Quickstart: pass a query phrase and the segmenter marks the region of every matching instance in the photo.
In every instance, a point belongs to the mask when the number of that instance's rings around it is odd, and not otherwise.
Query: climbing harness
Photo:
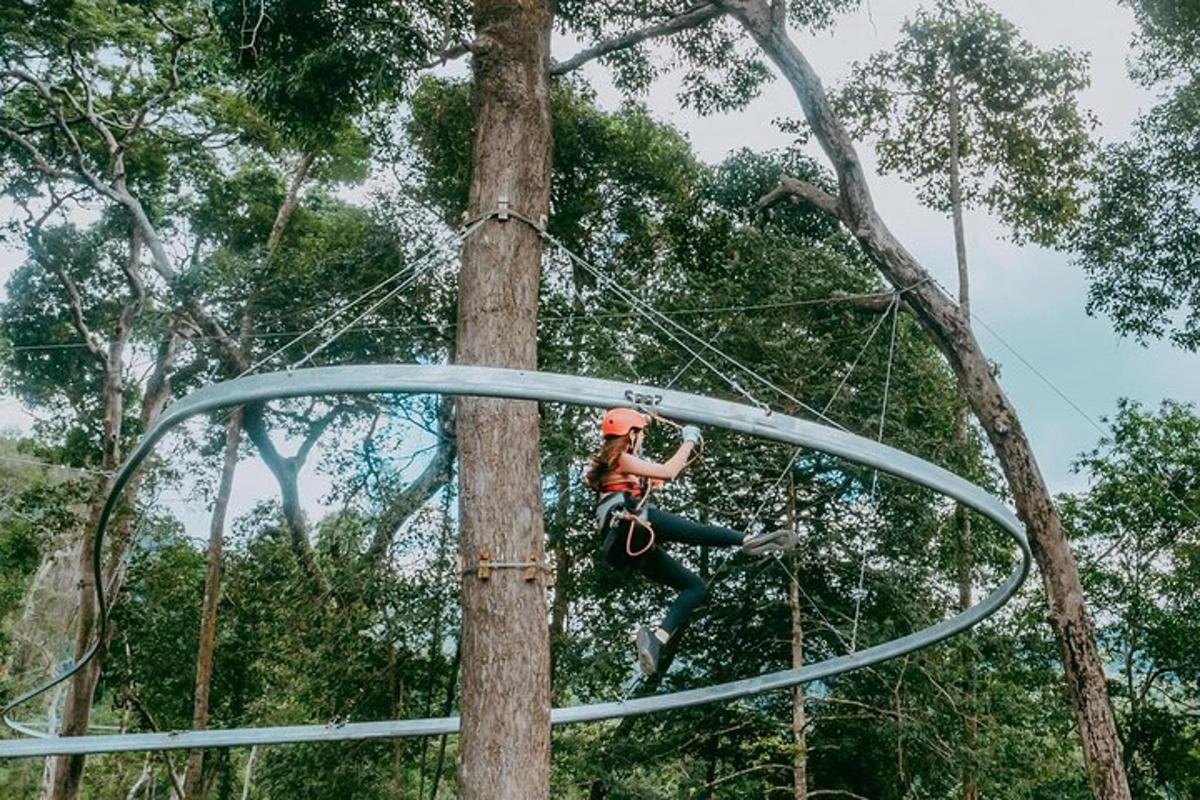
[[[636,504],[632,504],[632,499],[626,491],[612,491],[602,495],[596,511],[597,525],[603,536],[602,552],[609,557],[618,537],[623,523],[628,523],[623,532],[624,554],[629,559],[637,559],[650,551],[656,543],[656,533],[648,518],[648,502],[655,485],[654,481],[646,481]],[[643,428],[652,420],[681,430],[684,426],[663,416],[652,407],[639,406],[637,410],[622,407],[610,409],[602,418],[602,434],[607,435],[624,435],[634,428]],[[695,445],[685,465],[689,466],[702,456],[704,445],[702,437]],[[645,545],[634,544],[639,531],[645,531]]]

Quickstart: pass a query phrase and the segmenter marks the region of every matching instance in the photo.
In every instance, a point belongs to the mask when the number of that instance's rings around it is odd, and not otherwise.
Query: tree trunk
[[[807,719],[805,697],[806,687],[802,685],[793,688],[793,713],[792,726],[795,750],[793,760],[793,800],[807,800],[808,795],[807,778],[807,743],[806,739]],[[793,579],[789,584],[789,606],[791,613],[792,636],[791,647],[793,669],[804,666],[803,644],[804,636],[798,584]],[[798,565],[797,560],[793,559],[793,573]]]
[[[965,236],[960,166],[961,154],[961,119],[957,80],[951,66],[948,95],[950,195],[958,276],[958,305],[966,325],[970,325],[970,288]],[[977,728],[975,701],[974,662],[971,643],[972,632],[968,631],[963,636],[965,644],[962,651],[965,682],[964,690],[963,745],[966,755],[962,768],[962,800],[979,800],[975,762],[975,747]],[[955,521],[957,533],[956,576],[959,594],[959,610],[964,611],[972,606],[973,544],[972,521],[967,507],[961,503],[955,503]],[[956,446],[965,463],[967,456],[968,434],[966,391],[960,382],[956,414]]]
[[[131,294],[120,313],[113,336],[105,353],[94,349],[103,371],[102,401],[104,410],[101,468],[110,472],[116,469],[121,456],[120,448],[124,415],[124,353],[145,298],[139,270],[145,237],[136,225],[131,228],[129,254],[122,267]],[[79,549],[79,609],[75,640],[74,659],[81,659],[91,643],[99,624],[93,563],[96,556],[93,533],[98,525],[105,499],[112,488],[113,479],[110,475],[97,487]],[[102,651],[68,681],[67,693],[59,734],[65,736],[86,735],[103,653]],[[79,795],[85,761],[84,755],[54,757],[44,792],[50,800],[76,800]],[[154,376],[142,398],[142,419],[152,418],[162,407],[162,394],[169,393],[168,374],[175,355],[173,329],[168,344],[159,351]],[[111,594],[119,589],[123,550],[129,538],[129,519],[119,522],[112,553],[102,570],[101,578]],[[140,480],[140,472],[128,483],[127,496],[135,497]],[[91,333],[85,328],[79,311],[77,325],[85,341],[92,342]],[[72,285],[67,287],[77,310],[80,301]]]
[[[969,321],[970,317],[970,299],[969,282],[963,213],[963,202],[960,165],[961,155],[961,134],[960,103],[956,78],[951,71],[948,95],[949,139],[949,163],[950,195],[958,276],[959,307],[964,317]]]
[[[549,655],[544,576],[527,582],[517,570],[501,570],[487,580],[468,578],[463,581],[463,669],[460,780],[463,798],[530,800],[549,796]],[[475,135],[468,215],[473,218],[494,211],[503,199],[524,216],[537,220],[548,212],[551,143],[549,68],[549,42],[553,13],[553,0],[476,0],[473,11],[477,46],[473,62]],[[486,552],[497,560],[542,559],[544,550],[538,439],[539,421],[536,403],[463,397],[458,410],[461,552],[464,565],[475,565]],[[536,370],[538,296],[542,247],[539,234],[524,222],[491,219],[465,243],[460,280],[456,362]]]
[[[800,685],[793,688],[793,712],[792,727],[795,750],[793,760],[793,800],[807,800],[808,795],[807,762],[807,729],[806,686]],[[788,598],[791,620],[791,659],[793,668],[801,668],[805,663],[803,646],[804,642],[803,620],[798,583],[794,577],[789,582]],[[793,531],[798,531],[795,477],[789,468],[788,499],[788,523]],[[795,576],[799,574],[800,558],[792,554],[790,575]]]
[[[978,788],[975,753],[977,732],[976,683],[974,676],[975,664],[973,648],[973,630],[962,633],[962,664],[964,679],[963,749],[967,755],[962,767],[962,800],[978,800]],[[958,587],[958,607],[961,612],[973,606],[973,540],[972,521],[967,507],[957,502],[955,507],[956,545],[956,580]],[[956,444],[960,453],[965,454],[967,445],[967,409],[965,403],[960,403],[956,411]]]
[[[249,800],[251,794],[253,783],[253,772],[259,750],[257,745],[252,747],[244,769],[243,786],[241,800]]]
[[[462,661],[462,641],[461,637],[456,643],[454,658],[447,676],[447,685],[442,710],[442,717],[450,716],[458,683]],[[440,783],[442,772],[444,768],[448,736],[444,734],[439,739],[437,760],[432,779],[432,788],[429,796],[431,800],[436,800]]]
[[[1097,800],[1128,800],[1130,794],[1100,653],[1084,600],[1077,567],[1059,516],[1013,407],[1003,392],[961,309],[933,285],[930,275],[898,241],[875,210],[866,177],[850,137],[833,112],[819,78],[786,32],[786,4],[778,1],[769,7],[763,0],[717,0],[735,15],[790,83],[816,138],[837,172],[839,195],[834,197],[815,186],[792,180],[784,192],[800,197],[842,220],[893,287],[906,289],[908,305],[950,363],[994,449],[1015,499],[1017,512],[1027,528],[1046,591],[1049,621],[1057,640],[1091,787]]]
[[[321,602],[336,608],[336,600],[331,583],[319,565],[308,538],[308,525],[299,494],[299,474],[305,463],[309,451],[317,439],[332,420],[332,413],[313,424],[296,456],[284,457],[273,445],[264,415],[265,408],[260,404],[249,404],[243,410],[243,424],[249,439],[255,446],[275,478],[280,490],[281,505],[292,549],[302,570]]]
[[[242,409],[236,408],[231,414],[227,427],[223,466],[218,490],[212,512],[206,564],[206,577],[197,658],[192,729],[202,730],[207,727],[220,586],[221,564],[226,515],[236,469],[241,433]],[[201,795],[204,750],[198,749],[189,753],[184,784],[184,800],[193,800]]]
[[[306,180],[316,156],[316,151],[309,151],[302,154],[295,166],[289,181],[288,189],[285,198],[278,211],[267,241],[267,250],[269,254],[274,252],[290,219],[293,212],[298,205],[300,190]]]
[[[92,533],[98,524],[104,497],[112,487],[110,478],[97,493],[98,499],[93,501],[79,550],[79,590],[80,602],[74,654],[76,660],[82,658],[92,641],[98,621],[93,568],[94,540]],[[69,680],[59,734],[63,736],[80,736],[86,733],[90,714],[93,694],[99,671],[99,655]],[[78,797],[85,761],[84,756],[58,756],[53,758],[46,795],[50,800],[74,800]]]
[[[393,719],[403,719],[405,714],[405,672],[399,658],[398,648],[394,640],[389,644],[388,663],[391,715]],[[404,784],[405,748],[409,742],[401,737],[392,740],[392,769],[391,796],[397,800],[403,800],[407,795]]]

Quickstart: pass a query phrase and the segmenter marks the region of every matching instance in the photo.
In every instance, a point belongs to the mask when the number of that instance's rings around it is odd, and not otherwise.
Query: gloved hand
[[[703,444],[703,438],[700,429],[693,425],[685,425],[681,431],[681,437],[684,442],[690,442],[694,444]]]

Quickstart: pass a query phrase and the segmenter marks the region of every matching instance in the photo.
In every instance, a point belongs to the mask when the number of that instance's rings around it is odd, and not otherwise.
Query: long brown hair
[[[598,453],[592,457],[591,464],[584,478],[585,483],[594,490],[599,491],[605,477],[616,470],[621,454],[632,451],[632,436],[628,433],[620,436],[606,436]]]

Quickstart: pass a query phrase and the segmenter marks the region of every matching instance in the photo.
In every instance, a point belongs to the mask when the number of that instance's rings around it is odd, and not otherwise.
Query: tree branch
[[[472,46],[470,42],[463,40],[454,45],[442,49],[437,53],[435,57],[419,65],[416,70],[423,70],[446,64],[450,61],[456,60],[469,53],[473,52]]]
[[[321,600],[326,600],[336,607],[337,603],[330,581],[317,563],[308,539],[308,530],[299,496],[297,460],[293,458],[284,457],[275,446],[268,433],[263,404],[257,403],[244,406],[243,419],[244,429],[273,474],[280,488],[282,507],[292,548],[299,562],[302,571],[314,585]]]
[[[274,223],[268,237],[266,245],[268,255],[274,252],[294,211],[298,204],[300,191],[308,175],[317,155],[316,150],[308,150],[301,155],[293,170],[286,195],[278,210]]]
[[[130,232],[130,255],[121,265],[129,289],[130,297],[121,310],[117,323],[116,334],[110,348],[108,362],[110,371],[120,373],[124,348],[131,336],[134,323],[143,308],[146,295],[144,286],[139,270],[142,251],[142,236],[140,231],[135,225]]]
[[[600,42],[578,53],[565,61],[554,63],[550,70],[550,75],[562,75],[574,70],[595,59],[636,45],[649,39],[667,36],[688,29],[698,27],[725,14],[725,10],[715,3],[703,2],[696,4],[677,15],[669,18],[661,23]]]
[[[150,112],[156,107],[164,103],[181,83],[178,69],[182,51],[185,45],[195,40],[198,36],[184,34],[178,31],[161,19],[152,9],[151,13],[155,20],[166,29],[173,39],[171,56],[169,77],[162,90],[156,95],[148,100],[137,112],[120,145],[122,149],[126,148],[132,138],[141,128]]]
[[[102,366],[107,367],[107,357],[101,344],[87,326],[83,313],[81,297],[75,282],[61,267],[55,270],[60,282],[68,294],[68,301],[73,326],[82,339],[88,351]]]
[[[151,730],[157,732],[161,730],[150,711],[137,696],[130,691],[125,691],[125,698],[137,711],[142,718],[144,723],[149,726]],[[183,790],[178,781],[178,777],[169,751],[163,751],[162,756],[169,776],[177,798],[183,798]]]
[[[838,290],[830,294],[830,300],[846,302],[865,310],[883,312],[891,308],[895,300],[895,293],[863,294],[853,294]],[[913,310],[902,298],[899,303],[900,309],[911,315],[916,314]]]
[[[298,472],[304,465],[311,450],[335,420],[339,416],[346,410],[346,406],[338,405],[316,421],[310,425],[305,437],[300,446],[295,456],[290,459],[293,463],[294,469]]]
[[[781,177],[776,187],[759,199],[757,206],[761,211],[785,199],[805,202],[843,222],[847,219],[843,207],[837,198],[814,184],[786,175]]]
[[[397,531],[406,519],[410,516],[449,481],[456,450],[454,438],[452,401],[444,398],[439,407],[439,442],[433,458],[420,475],[394,497],[380,516],[370,543],[362,558],[364,564],[376,562],[383,558]]]
[[[32,160],[36,169],[52,178],[70,180],[76,180],[78,176],[70,171],[52,166],[38,148],[30,140],[13,129],[0,125],[0,134],[16,144],[27,152]]]
[[[181,316],[176,316],[167,334],[159,345],[153,370],[147,382],[143,396],[141,416],[142,430],[148,429],[153,420],[157,418],[170,398],[172,379],[171,375],[178,353],[178,346],[183,338],[181,331],[183,321]]]

